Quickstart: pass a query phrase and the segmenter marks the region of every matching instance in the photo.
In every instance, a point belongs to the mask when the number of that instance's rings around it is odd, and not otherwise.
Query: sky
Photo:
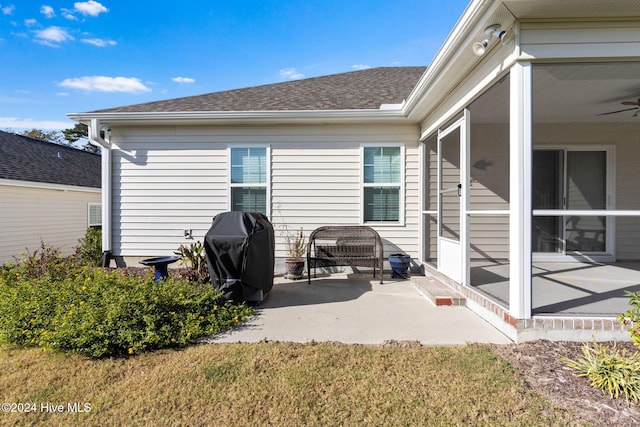
[[[375,67],[429,65],[469,2],[464,0],[184,0],[180,2],[133,0],[71,1],[0,0],[0,130],[19,131],[28,129],[61,130],[75,126],[66,114],[121,106],[340,73]]]

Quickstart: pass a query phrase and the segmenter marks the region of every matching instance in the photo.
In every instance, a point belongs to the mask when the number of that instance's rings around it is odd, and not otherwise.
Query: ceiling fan
[[[597,114],[598,116],[614,114],[623,112],[628,111],[637,110],[633,115],[632,117],[636,117],[639,116],[640,110],[640,99],[636,100],[638,101],[624,101],[620,103],[623,105],[631,106],[635,106],[636,107],[621,109],[622,110],[613,111],[605,113]]]

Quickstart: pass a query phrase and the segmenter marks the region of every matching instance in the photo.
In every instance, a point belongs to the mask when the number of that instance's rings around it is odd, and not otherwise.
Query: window
[[[101,203],[88,203],[88,227],[102,227]]]
[[[363,167],[362,210],[364,223],[400,223],[402,216],[402,204],[403,160],[403,150],[401,146],[365,146],[362,153]]]
[[[235,147],[230,149],[230,210],[236,211],[259,212],[268,216],[268,192],[269,172],[268,151],[267,147]]]

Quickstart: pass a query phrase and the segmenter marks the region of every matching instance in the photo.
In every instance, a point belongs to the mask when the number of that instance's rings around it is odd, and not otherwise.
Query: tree
[[[80,140],[84,140],[84,145],[81,146],[82,150],[96,152],[98,148],[90,144],[88,138],[88,127],[86,124],[78,123],[72,128],[65,129],[62,131],[65,140],[67,140],[70,144],[74,144]],[[101,136],[104,134],[101,132]]]
[[[62,134],[58,131],[46,131],[39,129],[33,129],[24,131],[20,134],[28,137],[39,140],[49,142],[60,144],[64,144]]]
[[[81,123],[77,123],[73,128],[65,129],[62,131],[66,140],[71,144],[76,142],[81,139],[88,139],[88,126]]]

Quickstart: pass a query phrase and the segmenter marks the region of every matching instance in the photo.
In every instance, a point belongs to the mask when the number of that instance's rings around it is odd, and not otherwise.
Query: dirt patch
[[[575,359],[582,355],[581,349],[584,343],[566,342],[554,342],[542,340],[511,345],[497,345],[493,346],[494,351],[522,373],[529,384],[535,391],[549,399],[552,403],[567,410],[569,419],[574,423],[579,425],[590,424],[597,426],[623,426],[640,425],[640,404],[629,403],[624,399],[612,399],[605,393],[590,387],[588,380],[577,376],[575,371],[561,362],[559,358],[563,356]],[[631,343],[617,343],[618,348],[627,348],[631,351],[635,350]]]

